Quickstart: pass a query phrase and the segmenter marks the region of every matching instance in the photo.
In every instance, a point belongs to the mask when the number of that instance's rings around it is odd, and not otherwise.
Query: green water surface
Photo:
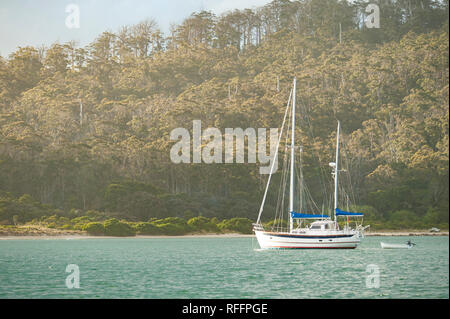
[[[255,238],[186,238],[174,238],[74,239],[0,240],[0,298],[253,298],[449,298],[449,237],[367,237],[356,250],[259,250]],[[80,288],[66,288],[66,267],[69,263],[78,265],[80,273]],[[379,242],[402,243],[409,239],[417,244],[416,248],[405,250],[382,250]],[[377,270],[379,271],[379,288],[375,278]]]

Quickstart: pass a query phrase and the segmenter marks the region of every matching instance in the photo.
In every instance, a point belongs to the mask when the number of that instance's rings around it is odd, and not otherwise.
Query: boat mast
[[[300,151],[299,162],[300,168],[300,172],[299,187],[300,191],[299,208],[299,213],[302,213],[303,208],[303,204],[304,186],[303,181],[302,162],[302,158],[303,148],[301,145],[299,149]]]
[[[293,221],[291,213],[294,212],[294,165],[295,147],[294,149],[295,143],[295,120],[296,98],[296,77],[294,78],[293,87],[293,95],[292,118],[292,125],[291,130],[292,128],[291,139],[291,154],[290,177],[290,191],[289,206],[290,228],[290,232],[292,232],[293,228]]]
[[[281,128],[276,147],[275,156],[274,154],[274,159],[271,166],[270,172],[267,183],[262,202],[260,208],[257,220],[257,224],[260,224],[261,217],[264,207],[265,202],[269,187],[275,164],[278,163],[277,160],[279,148],[287,116],[289,112],[289,106],[291,101],[292,95],[292,89],[291,89],[284,116]]]
[[[334,206],[334,221],[336,221],[336,210],[338,207],[338,175],[339,169],[338,165],[339,155],[339,147],[340,127],[340,121],[338,121],[337,135],[336,148],[336,158],[334,170],[335,188],[335,192],[334,197],[335,195]]]

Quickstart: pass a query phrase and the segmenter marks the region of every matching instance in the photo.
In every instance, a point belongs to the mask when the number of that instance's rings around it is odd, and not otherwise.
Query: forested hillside
[[[168,34],[163,34],[152,19],[101,34],[88,46],[80,47],[73,43],[55,43],[50,48],[21,47],[8,57],[0,58],[0,224],[24,223],[43,216],[79,217],[91,210],[133,221],[147,221],[153,218],[178,217],[188,219],[199,215],[221,219],[237,217],[256,218],[267,177],[259,174],[259,164],[173,164],[170,160],[170,130],[179,127],[192,129],[192,120],[201,120],[203,128],[280,128],[293,76],[298,80],[299,125],[297,134],[304,149],[304,174],[313,195],[321,202],[321,190],[316,178],[319,166],[328,172],[334,153],[337,119],[342,122],[345,157],[356,205],[367,214],[372,224],[387,228],[448,226],[449,214],[449,103],[448,1],[422,0],[380,1],[380,28],[368,29],[364,24],[366,1],[310,0],[276,0],[265,6],[252,10],[237,10],[218,16],[206,11],[194,13]],[[268,209],[276,204],[276,197],[271,196]]]

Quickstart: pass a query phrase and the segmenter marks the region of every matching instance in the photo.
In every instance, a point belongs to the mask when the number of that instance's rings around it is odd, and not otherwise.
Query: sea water
[[[356,250],[260,250],[255,238],[220,238],[200,237],[97,239],[73,239],[0,240],[0,298],[207,298],[309,298],[449,298],[449,237],[367,237]],[[414,248],[390,250],[381,248],[380,241],[392,243],[405,243],[408,239],[417,244]],[[73,269],[67,265],[75,265],[78,271],[79,289],[67,283],[75,282]]]

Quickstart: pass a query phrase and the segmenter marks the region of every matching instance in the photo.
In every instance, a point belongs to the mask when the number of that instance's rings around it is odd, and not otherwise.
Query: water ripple
[[[14,240],[0,241],[0,298],[286,298],[449,298],[449,252],[448,237],[419,237],[411,238],[418,245],[412,250],[382,250],[379,241],[394,242],[404,242],[398,237],[368,237],[358,249],[345,251],[321,250],[262,250],[255,247],[254,238],[218,238],[92,239],[67,241],[62,239],[42,240]],[[67,264],[77,264],[80,269],[80,289],[68,289],[65,285]],[[379,288],[366,287],[369,274],[366,267],[371,264],[379,268]]]

